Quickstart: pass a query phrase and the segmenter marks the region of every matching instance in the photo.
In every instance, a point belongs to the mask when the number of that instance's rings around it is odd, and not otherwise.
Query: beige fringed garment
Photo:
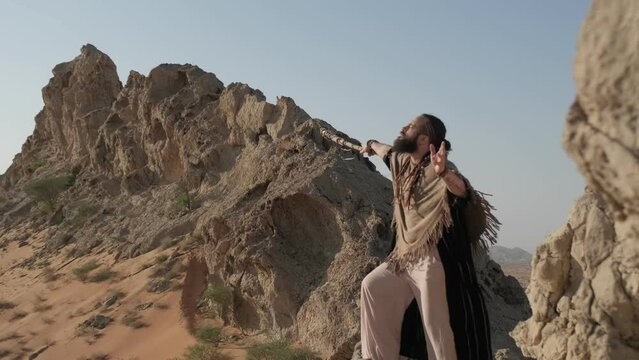
[[[443,235],[445,230],[453,224],[449,203],[447,187],[445,183],[436,173],[428,158],[416,168],[410,163],[410,155],[403,153],[396,153],[392,152],[390,158],[391,172],[393,177],[394,197],[394,225],[396,229],[396,246],[386,259],[389,269],[399,272],[409,267],[424,257],[430,251],[430,247],[436,245]],[[491,244],[496,242],[496,235],[500,224],[492,213],[493,208],[485,198],[484,194],[473,189],[467,179],[460,174],[452,162],[447,162],[447,169],[457,174],[465,181],[467,188],[468,203],[464,209],[464,220],[466,224],[468,240],[474,248],[478,246],[486,248]]]

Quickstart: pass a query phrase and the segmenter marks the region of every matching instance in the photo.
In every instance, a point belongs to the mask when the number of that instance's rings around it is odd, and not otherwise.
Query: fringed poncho
[[[423,162],[418,165],[412,165],[408,154],[392,152],[389,157],[389,163],[393,180],[394,191],[396,195],[394,199],[394,225],[396,229],[396,243],[394,248],[387,258],[388,268],[398,273],[416,263],[426,255],[432,246],[436,245],[444,233],[452,224],[447,185],[436,173],[427,155]],[[474,190],[467,179],[460,174],[454,164],[449,161],[446,166],[448,170],[455,173],[463,179],[467,188],[468,206],[465,207],[464,214],[469,243],[474,247],[481,247],[486,248],[496,242],[496,234],[500,224],[492,213],[493,208],[485,198],[483,193]],[[410,174],[417,183],[408,190],[401,185],[407,182],[402,178]],[[408,178],[408,183],[414,180]],[[420,169],[410,168],[416,166]],[[405,193],[411,191],[410,195]]]

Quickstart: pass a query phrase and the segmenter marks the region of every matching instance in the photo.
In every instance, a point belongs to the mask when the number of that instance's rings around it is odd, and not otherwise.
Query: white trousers
[[[449,311],[446,297],[445,274],[437,249],[433,246],[433,251],[418,263],[409,269],[396,274],[387,268],[387,264],[383,263],[367,275],[362,282],[361,289],[361,333],[362,355],[363,359],[384,360],[399,360],[401,329],[404,313],[415,297],[419,306],[426,336],[428,358],[440,360],[456,360],[455,342],[449,320]]]

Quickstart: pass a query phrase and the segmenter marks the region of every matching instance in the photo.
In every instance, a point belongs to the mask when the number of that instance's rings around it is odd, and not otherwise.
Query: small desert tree
[[[176,207],[180,210],[185,210],[190,211],[194,209],[195,207],[193,196],[190,190],[191,187],[188,181],[183,180],[178,183],[178,188],[176,192]]]
[[[37,169],[47,164],[47,160],[45,159],[40,158],[36,158],[34,159],[33,159],[27,168],[28,172],[31,173],[35,172]]]
[[[75,177],[71,175],[65,175],[61,176],[53,176],[34,181],[27,185],[26,192],[30,195],[37,201],[43,204],[45,210],[49,212],[55,210],[56,200],[60,193],[62,193],[73,185],[75,181]]]

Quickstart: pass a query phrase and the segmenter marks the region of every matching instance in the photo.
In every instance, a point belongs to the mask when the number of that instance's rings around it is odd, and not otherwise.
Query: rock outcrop
[[[53,68],[53,76],[47,85],[42,90],[43,99],[45,106],[35,118],[36,125],[34,132],[23,145],[21,153],[17,155],[2,180],[5,187],[15,184],[22,179],[29,179],[34,169],[32,163],[51,157],[63,158],[70,163],[80,163],[94,149],[98,136],[98,130],[110,113],[112,105],[122,87],[117,74],[115,65],[109,57],[91,45],[82,46],[81,54],[72,61],[59,64]]]
[[[519,325],[512,334],[525,354],[541,359],[639,359],[639,116],[638,112],[639,66],[639,3],[631,0],[621,1],[594,0],[581,32],[574,68],[577,85],[577,97],[569,112],[564,135],[564,146],[586,179],[589,190],[575,203],[567,224],[556,231],[538,248],[534,258],[531,282],[527,290],[533,312],[532,318]]]
[[[493,351],[500,355],[500,359],[518,360],[525,358],[509,334],[519,322],[530,317],[531,313],[530,305],[523,288],[515,277],[504,274],[499,264],[490,259],[487,254],[475,257],[475,266],[485,299],[491,326],[491,339]]]
[[[37,256],[44,260],[52,251],[72,250],[72,254],[102,251],[116,252],[118,259],[133,258],[161,246],[178,246],[203,260],[189,279],[184,302],[195,301],[202,277],[211,283],[233,289],[232,313],[223,316],[248,333],[268,330],[299,341],[329,359],[348,359],[359,336],[359,289],[362,278],[377,265],[390,246],[391,184],[366,158],[342,159],[339,150],[321,138],[319,128],[332,126],[307,114],[290,98],[280,97],[275,104],[268,103],[260,91],[238,82],[225,86],[216,76],[191,65],[162,64],[145,76],[132,71],[123,88],[110,58],[88,44],[77,59],[54,68],[54,76],[44,89],[45,109],[36,117],[36,127],[2,180],[6,200],[0,205],[2,233],[16,227],[49,228],[50,238]],[[496,346],[513,346],[506,333],[528,313],[523,292],[514,279],[504,277],[497,265],[489,261],[482,263],[491,312],[500,323],[493,327]],[[48,221],[23,190],[30,182],[57,174],[71,174],[75,184],[56,198],[55,222]],[[176,191],[187,197],[188,204],[176,209]],[[511,314],[503,310],[517,307]]]

